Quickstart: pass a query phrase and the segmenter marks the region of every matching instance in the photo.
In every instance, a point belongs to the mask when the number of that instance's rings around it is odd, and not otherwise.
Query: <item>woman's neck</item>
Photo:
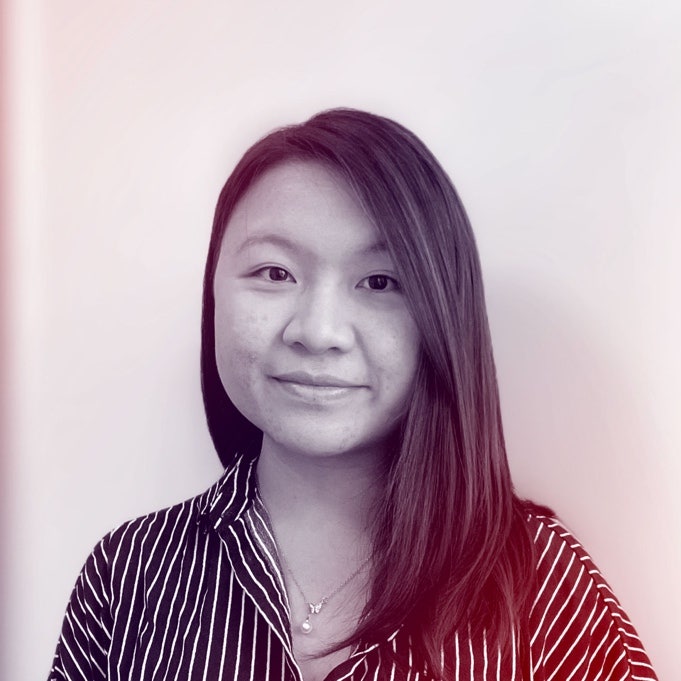
[[[306,678],[320,679],[350,654],[348,648],[318,658],[319,654],[347,637],[354,631],[369,594],[371,569],[366,560],[372,555],[372,524],[374,508],[383,483],[382,466],[385,454],[379,450],[356,452],[333,456],[317,456],[283,450],[265,436],[257,468],[259,492],[271,520],[289,600],[294,652]],[[309,603],[322,604],[318,614],[310,615]],[[310,625],[311,630],[304,633],[302,627]]]
[[[348,530],[365,533],[372,520],[375,503],[383,483],[383,471],[384,452],[378,448],[335,455],[322,455],[318,456],[283,450],[265,436],[257,466],[259,492],[268,511],[279,523],[287,524],[293,522],[304,524],[309,520],[318,526],[320,522],[340,523]]]

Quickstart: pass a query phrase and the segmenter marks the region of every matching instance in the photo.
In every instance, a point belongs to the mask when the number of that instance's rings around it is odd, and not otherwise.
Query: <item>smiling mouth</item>
[[[339,400],[355,394],[360,390],[369,386],[351,382],[341,378],[327,375],[312,375],[305,372],[291,372],[270,377],[289,395],[308,402],[319,402]]]
[[[284,383],[289,383],[316,388],[358,388],[367,387],[366,385],[346,380],[341,378],[326,374],[317,374],[315,375],[300,371],[273,375],[274,380]]]

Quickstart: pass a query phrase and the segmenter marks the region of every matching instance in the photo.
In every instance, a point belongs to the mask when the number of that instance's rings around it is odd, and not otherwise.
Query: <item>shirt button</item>
[[[207,511],[201,512],[196,521],[196,524],[199,530],[199,533],[204,536],[207,534],[210,529],[210,517]]]

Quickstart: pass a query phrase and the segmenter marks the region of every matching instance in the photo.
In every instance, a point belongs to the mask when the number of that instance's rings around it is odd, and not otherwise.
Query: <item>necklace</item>
[[[310,616],[319,614],[322,608],[329,600],[335,596],[355,578],[367,565],[372,557],[369,557],[348,577],[330,593],[322,598],[316,603],[310,601],[306,596],[302,588],[293,573],[280,547],[279,548],[279,554],[283,563],[291,577],[300,594],[308,607],[308,612],[304,621],[300,624],[300,628],[303,633],[307,634],[311,632],[313,628],[310,620]]]
[[[367,557],[356,570],[339,585],[328,594],[324,596],[316,603],[307,598],[285,557],[275,533],[271,517],[261,498],[259,499],[270,520],[270,528],[283,565],[286,569],[307,606],[308,610],[305,620],[300,625],[300,629],[304,634],[308,634],[312,631],[313,627],[310,621],[311,616],[319,614],[326,603],[348,585],[367,566],[371,559],[371,556]]]

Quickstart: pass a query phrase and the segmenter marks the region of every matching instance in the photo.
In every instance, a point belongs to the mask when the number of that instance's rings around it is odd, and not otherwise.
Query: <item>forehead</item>
[[[242,196],[228,222],[222,247],[231,250],[240,248],[245,242],[252,243],[271,235],[283,237],[320,251],[353,248],[364,250],[376,248],[380,241],[379,233],[346,181],[336,172],[320,163],[304,161],[291,161],[269,168]]]

